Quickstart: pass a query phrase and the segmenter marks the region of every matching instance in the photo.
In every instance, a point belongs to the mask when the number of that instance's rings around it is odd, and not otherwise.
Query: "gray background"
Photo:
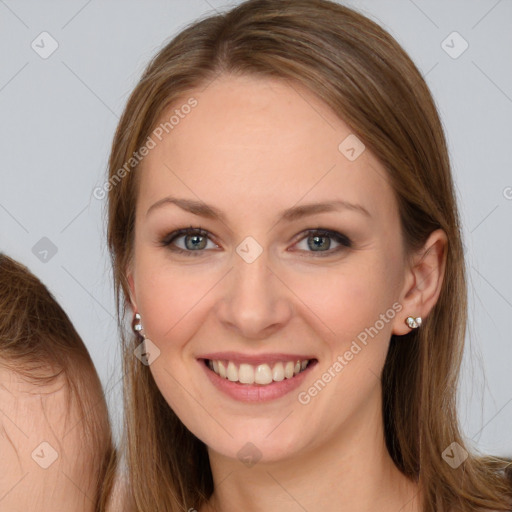
[[[122,1],[30,1],[0,0],[0,142],[1,146],[0,185],[0,250],[24,263],[50,288],[70,317],[88,347],[104,385],[117,433],[121,410],[120,364],[108,254],[105,246],[104,201],[93,198],[92,189],[104,183],[109,149],[119,116],[147,61],[168,39],[197,17],[233,4],[214,0]],[[512,0],[386,0],[345,1],[385,27],[404,46],[423,73],[435,97],[447,135],[461,209],[470,283],[470,323],[462,377],[459,408],[464,432],[473,447],[483,452],[512,455],[512,272],[510,268],[512,241],[512,146],[510,122],[512,114]],[[48,36],[37,37],[45,30],[59,44],[56,51],[44,60],[31,46],[34,39],[40,53],[51,48]],[[469,45],[463,54],[464,40],[450,34],[456,30]]]

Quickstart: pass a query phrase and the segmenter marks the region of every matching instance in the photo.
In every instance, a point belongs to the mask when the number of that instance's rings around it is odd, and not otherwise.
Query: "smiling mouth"
[[[238,364],[232,361],[224,360],[216,360],[204,359],[205,364],[209,369],[220,377],[227,380],[241,384],[254,385],[254,384],[263,386],[282,381],[287,379],[291,379],[316,363],[316,359],[291,360],[287,361],[278,361],[270,364],[266,363],[256,365],[245,363]]]

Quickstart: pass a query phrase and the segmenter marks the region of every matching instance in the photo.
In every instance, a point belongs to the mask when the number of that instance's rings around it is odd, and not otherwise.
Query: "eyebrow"
[[[292,207],[281,212],[277,218],[278,222],[282,220],[290,222],[306,216],[321,213],[337,211],[344,209],[354,211],[362,214],[370,218],[372,217],[368,210],[361,205],[352,203],[344,200],[331,200],[333,201],[306,204]],[[169,196],[161,199],[148,208],[146,213],[146,217],[151,211],[169,204],[173,204],[190,213],[210,219],[215,220],[219,220],[226,224],[226,216],[218,209],[201,201],[179,198]]]

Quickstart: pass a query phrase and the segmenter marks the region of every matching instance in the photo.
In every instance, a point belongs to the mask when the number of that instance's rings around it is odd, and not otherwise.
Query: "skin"
[[[149,367],[162,394],[186,426],[208,446],[215,486],[211,501],[200,510],[239,511],[371,511],[378,502],[380,511],[418,511],[420,490],[396,469],[384,445],[380,378],[391,334],[403,335],[411,330],[403,321],[411,314],[425,318],[438,299],[444,268],[446,237],[443,231],[434,231],[420,252],[406,256],[401,238],[397,204],[384,169],[368,149],[351,162],[337,148],[352,130],[308,90],[268,78],[221,76],[204,90],[190,92],[199,103],[143,160],[136,212],[134,259],[127,271],[133,310],[141,314],[145,335],[160,349],[160,355]],[[312,354],[318,360],[299,389],[268,403],[242,403],[222,394],[210,382],[196,357],[212,351],[231,351],[247,354],[275,353]],[[396,302],[403,307],[307,406],[297,402],[297,392],[307,390],[349,347],[360,332],[372,325]],[[159,242],[172,231],[193,226],[208,230],[211,239],[198,256],[176,253]],[[292,221],[276,220],[281,211],[294,206],[340,199],[363,206],[371,217],[350,209],[313,214]],[[224,212],[224,221],[204,218],[169,203],[146,212],[154,203],[168,196],[204,201]],[[308,247],[307,229],[326,228],[349,236],[353,247],[334,250],[340,246],[332,237],[329,255]],[[248,264],[235,250],[246,236],[252,236],[264,250],[256,260]],[[237,453],[248,441],[258,448],[262,458],[250,468],[238,459]],[[185,237],[174,240],[174,246],[184,249]]]
[[[65,379],[58,377],[50,383],[31,383],[14,371],[0,364],[0,510],[41,512],[51,510],[55,512],[92,512],[94,508],[93,496],[96,492],[94,478],[95,469],[91,464],[89,452],[83,450],[82,414],[75,405],[68,406],[69,391]],[[57,457],[52,464],[51,459],[56,452]]]

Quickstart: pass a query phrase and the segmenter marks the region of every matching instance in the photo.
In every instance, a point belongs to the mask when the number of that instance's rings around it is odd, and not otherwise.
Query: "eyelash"
[[[304,251],[311,253],[315,257],[323,257],[332,255],[344,249],[352,247],[352,241],[345,235],[331,230],[320,228],[315,229],[309,229],[304,231],[304,236],[297,241],[296,244],[312,236],[318,236],[332,238],[341,245],[333,250],[319,251]],[[209,232],[200,227],[191,227],[177,230],[167,235],[160,241],[160,245],[178,254],[185,254],[194,257],[200,256],[207,249],[191,250],[186,250],[175,247],[171,247],[172,243],[179,238],[188,235],[196,235],[208,237]]]

